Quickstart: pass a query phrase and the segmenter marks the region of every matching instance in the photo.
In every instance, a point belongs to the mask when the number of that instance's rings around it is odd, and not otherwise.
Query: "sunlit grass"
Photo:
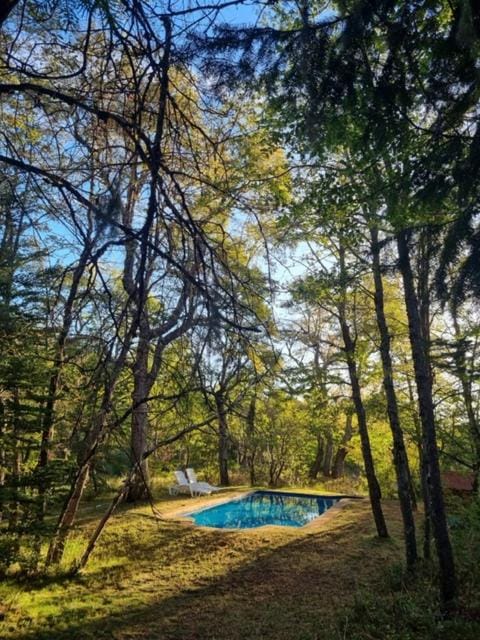
[[[217,639],[334,640],[342,638],[409,638],[408,633],[394,636],[386,627],[398,634],[398,607],[416,621],[429,601],[435,602],[435,589],[431,575],[424,576],[420,595],[412,600],[410,592],[415,588],[404,581],[400,565],[403,551],[397,505],[391,501],[385,505],[392,536],[387,542],[376,540],[367,501],[351,503],[317,529],[265,528],[252,531],[223,531],[202,529],[170,520],[156,520],[149,506],[121,509],[109,524],[89,564],[81,575],[73,577],[61,573],[26,582],[11,579],[0,587],[5,617],[0,635],[7,640],[24,638],[51,639],[128,638],[171,639]],[[80,555],[95,521],[90,504],[81,517],[82,524],[69,544],[65,568]],[[155,506],[162,512],[203,503],[205,499],[195,500],[185,497],[175,499],[164,497]],[[420,625],[418,638],[428,638],[436,624],[434,614],[428,616]],[[385,636],[376,635],[375,615],[383,623]],[[462,625],[465,640],[473,623]],[[411,608],[418,599],[420,610]]]

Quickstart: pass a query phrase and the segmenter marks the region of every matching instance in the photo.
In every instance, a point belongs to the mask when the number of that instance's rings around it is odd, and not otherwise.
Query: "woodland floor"
[[[73,578],[61,574],[41,579],[19,581],[12,578],[0,585],[3,619],[0,623],[0,639],[34,639],[201,640],[334,640],[407,639],[478,640],[480,636],[480,586],[478,580],[479,539],[462,515],[453,517],[462,589],[461,614],[451,621],[442,621],[436,613],[436,592],[434,570],[423,567],[415,580],[405,578],[401,568],[402,546],[398,505],[393,501],[385,501],[385,510],[392,537],[386,541],[376,540],[367,500],[350,503],[318,529],[269,528],[252,531],[208,530],[156,518],[149,506],[121,508],[110,522],[89,565],[81,575]],[[92,503],[84,509],[78,532],[69,547],[69,561],[80,554],[86,537],[105,506]],[[155,505],[162,513],[185,505],[194,507],[197,503],[187,498],[176,499],[163,497]]]

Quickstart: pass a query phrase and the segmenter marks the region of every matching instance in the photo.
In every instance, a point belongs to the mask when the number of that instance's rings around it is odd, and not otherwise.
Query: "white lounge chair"
[[[170,495],[176,495],[180,493],[190,493],[191,496],[200,495],[209,495],[212,491],[206,484],[202,483],[189,482],[184,472],[180,470],[174,472],[177,483],[169,487],[169,491]]]
[[[193,468],[186,468],[186,475],[191,485],[196,485],[209,490],[209,492],[213,492],[221,490],[221,488],[212,485],[207,482],[198,481],[196,474]]]

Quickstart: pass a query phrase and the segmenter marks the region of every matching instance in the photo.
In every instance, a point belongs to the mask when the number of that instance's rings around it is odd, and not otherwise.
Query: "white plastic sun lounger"
[[[194,484],[202,487],[209,490],[211,492],[220,491],[222,488],[211,485],[207,482],[198,481],[196,474],[193,468],[186,468],[186,475],[190,484]]]
[[[169,490],[170,495],[176,495],[179,493],[190,493],[191,496],[200,495],[208,495],[213,491],[207,487],[204,483],[189,482],[184,472],[180,470],[174,472],[176,480],[176,484],[170,487]]]

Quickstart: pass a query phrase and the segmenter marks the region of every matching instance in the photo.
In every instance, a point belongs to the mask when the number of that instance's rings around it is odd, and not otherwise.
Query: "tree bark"
[[[430,264],[430,258],[431,228],[421,230],[418,245],[417,276],[417,292],[421,331],[423,338],[423,342],[430,380],[430,385],[433,389],[433,371],[431,366],[430,357],[431,340],[430,337],[430,286],[429,282]],[[423,492],[426,498],[426,503],[424,500],[425,510],[424,549],[424,559],[430,558],[431,554],[430,550],[432,533],[431,508],[429,495],[428,480],[429,475],[428,466],[428,454],[426,451],[427,443],[423,427],[421,427],[422,435],[421,442],[422,480]]]
[[[407,372],[406,379],[410,405],[412,409],[412,418],[414,425],[416,436],[416,442],[418,450],[420,469],[421,491],[424,507],[424,529],[423,552],[423,556],[427,561],[431,556],[430,548],[431,544],[430,503],[428,495],[428,483],[427,479],[428,473],[424,454],[425,444],[422,432],[422,428],[416,408],[417,403],[412,386],[411,379]]]
[[[48,464],[54,429],[56,407],[60,385],[60,380],[64,362],[66,341],[73,321],[73,309],[82,277],[86,268],[92,245],[89,242],[82,252],[78,264],[74,270],[71,287],[66,301],[63,316],[62,326],[56,342],[53,366],[50,376],[48,394],[42,421],[41,441],[37,469],[41,470],[39,485],[40,504],[38,518],[42,523],[46,509],[46,484],[42,475]]]
[[[51,564],[57,564],[61,561],[68,536],[75,519],[81,499],[89,478],[90,467],[97,448],[106,435],[106,422],[111,410],[111,404],[114,392],[127,357],[133,337],[136,333],[137,325],[134,321],[129,332],[124,338],[121,351],[110,374],[109,382],[105,387],[101,405],[86,436],[82,447],[77,457],[78,468],[69,493],[59,517],[57,524],[48,549],[46,561],[47,567]]]
[[[332,434],[329,432],[326,437],[326,444],[324,458],[322,468],[322,472],[325,477],[330,477],[332,468],[333,446],[333,441]]]
[[[344,336],[345,350],[347,357],[349,374],[352,390],[352,397],[355,408],[361,441],[361,446],[367,480],[372,511],[376,526],[378,537],[388,537],[388,532],[381,505],[381,490],[376,476],[369,437],[365,411],[361,395],[361,391],[357,373],[356,365],[353,354],[354,348],[347,325],[342,326],[342,333]]]
[[[480,426],[475,413],[472,389],[472,382],[470,372],[469,374],[466,358],[466,347],[460,327],[456,308],[452,305],[451,310],[451,314],[457,343],[455,347],[454,357],[456,368],[456,372],[461,384],[463,398],[467,415],[470,435],[473,446],[475,457],[473,468],[474,474],[474,487],[478,492],[479,486],[480,462]]]
[[[147,447],[148,415],[148,405],[145,400],[149,395],[151,386],[148,379],[148,367],[149,341],[145,331],[141,331],[137,348],[133,374],[134,380],[134,388],[132,394],[132,401],[133,405],[131,427],[131,441],[130,450],[135,471],[128,485],[126,493],[126,500],[132,502],[147,499],[149,495],[149,474],[148,459],[143,457]]]
[[[67,501],[61,515],[53,538],[52,539],[48,550],[46,562],[47,566],[60,563],[63,556],[66,542],[71,528],[75,519],[80,501],[89,478],[90,466],[90,461],[79,468],[73,484]]]
[[[282,473],[284,468],[284,462],[278,462],[272,461],[269,468],[269,487],[276,487],[278,484]]]
[[[255,433],[256,402],[256,395],[251,400],[247,416],[246,425],[248,444],[247,464],[248,464],[250,480],[250,485],[253,486],[256,484],[256,471],[255,467],[256,455],[256,447],[253,441]]]
[[[378,536],[382,538],[388,537],[388,532],[381,504],[381,490],[377,479],[372,455],[365,410],[363,403],[355,356],[355,343],[352,338],[346,315],[346,292],[345,285],[346,281],[345,254],[344,248],[340,245],[339,260],[343,288],[343,297],[338,305],[338,315],[344,346],[352,392],[352,398],[356,414],[361,442],[361,446],[368,486],[370,502]]]
[[[165,344],[162,328],[166,332],[172,329],[177,319],[177,311],[184,299],[183,293],[179,305],[173,313],[171,319],[155,330],[151,330],[148,315],[147,304],[156,255],[149,245],[158,241],[158,229],[155,222],[158,206],[158,178],[161,173],[162,149],[167,110],[170,61],[172,42],[172,29],[171,20],[165,16],[163,20],[165,32],[165,43],[159,70],[159,88],[154,137],[150,151],[150,160],[149,171],[150,175],[149,194],[145,218],[140,234],[139,255],[135,278],[133,277],[135,258],[135,241],[126,242],[122,282],[125,290],[135,302],[139,331],[139,340],[135,357],[134,374],[134,389],[132,395],[131,453],[135,469],[134,477],[128,487],[127,500],[134,501],[148,498],[150,494],[148,462],[144,456],[147,446],[148,416],[148,403],[147,399],[157,377]],[[136,166],[132,165],[127,205],[123,213],[123,224],[131,230],[135,206],[140,194],[136,177]],[[150,342],[156,338],[156,345],[151,370],[148,361]]]
[[[13,392],[13,399],[12,434],[13,444],[12,459],[11,480],[14,490],[9,511],[9,530],[16,531],[20,516],[20,510],[19,493],[21,473],[21,453],[19,445],[21,432],[21,411],[19,390],[16,386]]]
[[[418,299],[416,294],[410,260],[407,231],[403,230],[396,235],[399,258],[399,265],[404,287],[404,294],[407,313],[416,384],[424,442],[424,452],[426,467],[428,471],[428,490],[432,525],[440,571],[440,580],[442,604],[445,609],[449,609],[453,606],[457,593],[454,562],[452,549],[448,532],[441,481],[438,455],[431,375],[423,332]]]
[[[333,464],[332,475],[333,478],[339,478],[344,476],[344,470],[345,460],[348,453],[348,449],[346,446],[351,439],[353,434],[352,423],[352,414],[349,410],[346,415],[345,431],[340,444],[337,450]]]
[[[3,499],[2,490],[5,484],[6,474],[6,450],[4,444],[4,439],[6,434],[5,423],[5,407],[3,402],[0,398],[0,523],[3,519],[4,505]]]
[[[323,464],[324,455],[325,449],[325,445],[323,437],[319,433],[317,436],[317,445],[315,458],[309,470],[309,476],[311,480],[316,480],[319,473],[322,468]]]
[[[375,290],[374,298],[377,324],[380,337],[380,351],[383,373],[383,385],[386,397],[388,417],[393,440],[393,455],[398,491],[403,523],[407,567],[412,569],[418,560],[415,525],[411,500],[410,474],[407,454],[399,416],[398,407],[393,378],[393,368],[390,350],[390,336],[384,308],[384,292],[381,272],[380,251],[378,240],[378,230],[373,226],[370,230],[371,238],[372,266]]]
[[[334,460],[332,471],[332,478],[338,479],[344,476],[344,471],[345,461],[348,451],[346,447],[340,446],[337,450]]]
[[[225,399],[221,391],[215,393],[215,399],[218,421],[218,450],[219,474],[220,484],[223,486],[229,486],[229,474],[228,470],[229,450],[229,433],[226,408],[225,403]]]

